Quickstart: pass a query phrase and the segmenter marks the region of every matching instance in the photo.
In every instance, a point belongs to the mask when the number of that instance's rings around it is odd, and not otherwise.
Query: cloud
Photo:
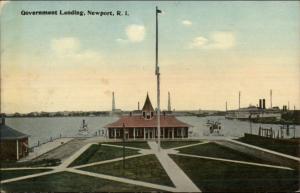
[[[64,38],[53,39],[51,43],[51,46],[53,50],[57,53],[64,54],[72,53],[77,52],[80,46],[79,40],[73,37],[62,37]]]
[[[101,78],[101,83],[105,85],[108,85],[109,84],[109,80],[106,78]]]
[[[116,41],[120,43],[127,43],[129,41],[127,39],[117,38]]]
[[[80,46],[80,40],[74,37],[63,37],[61,38],[57,38],[52,40],[50,44],[53,51],[56,57],[65,64],[81,64],[98,65],[104,62],[100,54],[96,51],[92,50],[87,50],[89,49],[83,50]]]
[[[0,3],[0,14],[2,10],[5,5],[11,1],[5,1],[1,0]]]
[[[189,48],[194,48],[213,49],[229,49],[234,47],[236,43],[236,41],[235,34],[232,32],[218,31],[220,32],[212,32],[214,33],[210,34],[210,38],[206,38],[202,36],[195,37],[189,45]]]
[[[192,25],[192,22],[189,20],[182,20],[182,22],[181,23],[186,26],[188,26],[188,27]]]
[[[236,42],[235,35],[231,32],[216,32],[212,34],[212,38],[213,42],[210,46],[211,48],[226,49],[234,47]]]
[[[105,90],[104,93],[106,96],[111,96],[112,92],[111,90]]]
[[[145,36],[145,27],[143,25],[139,25],[134,24],[127,26],[126,30],[126,34],[128,38],[128,39],[130,42],[134,42],[134,43],[143,41]]]
[[[194,38],[191,44],[190,45],[191,48],[198,48],[202,47],[206,45],[208,40],[204,37],[200,36],[199,36],[195,38]]]

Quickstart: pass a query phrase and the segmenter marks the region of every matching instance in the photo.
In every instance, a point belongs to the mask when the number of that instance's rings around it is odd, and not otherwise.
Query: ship
[[[82,123],[79,130],[78,131],[78,135],[81,136],[85,136],[89,135],[88,126],[85,120],[83,119]]]
[[[276,121],[281,119],[281,112],[279,109],[279,108],[274,107],[269,109],[261,108],[254,106],[249,106],[249,107],[237,109],[238,110],[231,110],[226,112],[225,118],[228,119],[250,120],[263,119],[267,120],[271,120]]]

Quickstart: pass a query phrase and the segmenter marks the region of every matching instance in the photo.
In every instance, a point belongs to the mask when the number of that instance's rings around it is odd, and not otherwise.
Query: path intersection
[[[294,170],[288,167],[273,165],[258,163],[213,157],[204,156],[180,153],[179,150],[183,148],[191,147],[211,143],[210,141],[206,141],[182,146],[165,149],[161,148],[159,152],[155,141],[147,141],[150,149],[146,149],[134,147],[125,146],[126,149],[138,150],[140,154],[126,156],[125,159],[127,160],[148,155],[155,155],[155,156],[159,162],[174,185],[174,187],[158,184],[137,180],[131,179],[124,177],[119,177],[105,174],[97,172],[86,171],[80,170],[82,168],[120,161],[123,160],[123,157],[113,158],[113,159],[84,164],[70,167],[72,166],[69,165],[94,144],[99,144],[97,143],[89,143],[85,145],[77,151],[72,155],[63,161],[59,166],[53,167],[33,167],[11,168],[1,168],[2,171],[13,170],[11,171],[22,170],[51,169],[51,171],[48,171],[24,176],[5,179],[0,182],[1,184],[5,184],[23,180],[33,178],[37,178],[43,176],[57,173],[62,172],[69,172],[82,175],[118,182],[141,186],[148,188],[152,188],[158,190],[174,192],[202,192],[194,183],[169,155],[173,155],[203,159],[218,161],[223,162],[229,162],[239,164],[251,165],[255,166],[273,168],[285,170]],[[120,148],[124,147],[120,145],[102,143],[101,145],[111,147]]]

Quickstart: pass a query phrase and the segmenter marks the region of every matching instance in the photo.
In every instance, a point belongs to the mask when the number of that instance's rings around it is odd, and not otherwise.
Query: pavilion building
[[[0,147],[0,154],[1,160],[18,160],[23,157],[27,156],[29,153],[28,139],[29,135],[20,132],[10,127],[5,124],[5,118],[3,117],[1,122],[0,125],[0,140],[1,138]]]
[[[105,126],[108,130],[108,137],[111,139],[122,139],[124,134],[126,139],[144,139],[144,140],[157,138],[157,116],[154,110],[147,92],[146,100],[140,114],[136,115],[131,113],[129,115],[120,117],[120,119],[112,123]],[[190,125],[178,120],[175,116],[166,114],[164,111],[160,117],[161,139],[188,138],[188,130],[191,125]]]

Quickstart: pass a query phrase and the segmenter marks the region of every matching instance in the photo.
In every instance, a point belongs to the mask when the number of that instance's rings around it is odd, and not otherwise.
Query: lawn
[[[259,163],[270,164],[274,164],[273,162],[261,160],[261,159],[236,151],[231,149],[212,142],[206,144],[200,145],[179,149],[180,153],[196,155],[211,157],[228,159],[242,161],[254,162]]]
[[[23,169],[25,170],[21,169],[23,170],[1,170],[1,174],[0,177],[1,181],[4,180],[13,178],[18,177],[25,176],[33,174],[40,173],[44,172],[51,171],[51,169]]]
[[[161,141],[161,147],[164,149],[166,149],[178,147],[188,145],[199,143],[202,141]]]
[[[240,164],[194,158],[175,155],[171,155],[172,159],[178,164],[191,179],[202,191],[209,192],[281,192],[294,191],[299,189],[299,173],[295,170],[286,170]]]
[[[123,155],[123,149],[121,148],[106,146],[100,144],[98,145],[95,144],[90,147],[74,161],[71,163],[70,167],[80,165],[96,162],[101,161],[108,160],[120,157],[124,156]],[[138,151],[139,150],[125,149],[125,156],[127,156],[139,154]]]
[[[263,137],[257,136],[255,135],[245,134],[245,136],[241,138],[237,139],[237,140],[241,142],[246,143],[257,146],[275,151],[294,156],[299,157],[300,157],[300,139],[274,139]]]
[[[146,149],[150,149],[150,148],[147,142],[141,141],[136,141],[134,142],[125,142],[124,144],[126,145],[124,146],[139,148]],[[108,142],[105,144],[110,144],[114,145],[123,146],[123,143],[123,142]]]
[[[119,161],[110,163],[87,167],[80,169],[82,170],[110,175],[132,179],[142,181],[170,186],[174,186],[168,176],[165,172],[163,168],[155,156],[156,155],[147,155],[145,156],[138,157],[125,160],[125,169],[123,169],[123,161]]]
[[[106,180],[98,178],[65,172],[53,174],[38,177],[19,181],[3,184],[1,185],[1,189],[8,192],[107,192],[116,191],[121,192],[156,191],[149,188],[128,184]]]
[[[58,165],[62,162],[58,159],[43,159],[45,160],[31,161],[18,162],[14,161],[7,161],[1,160],[0,164],[1,168],[5,168],[26,167],[39,167],[56,166]]]

